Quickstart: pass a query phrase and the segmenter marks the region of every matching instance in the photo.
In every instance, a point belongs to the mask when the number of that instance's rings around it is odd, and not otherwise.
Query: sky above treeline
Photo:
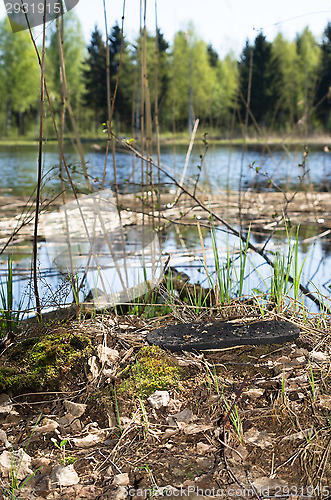
[[[157,23],[167,41],[171,42],[175,33],[180,30],[186,30],[190,21],[192,22],[198,35],[205,41],[212,44],[215,49],[222,57],[231,50],[238,56],[241,52],[247,38],[252,42],[261,30],[268,40],[272,41],[278,33],[282,32],[287,39],[292,40],[308,26],[319,42],[324,29],[331,18],[331,0],[319,0],[315,2],[308,0],[277,0],[276,2],[267,0],[146,0],[147,7],[146,16],[146,23],[149,30],[155,31],[155,20],[157,11]],[[144,21],[141,17],[140,5],[144,5],[144,0],[86,0],[80,0],[74,10],[81,22],[86,43],[88,43],[95,24],[99,27],[100,31],[105,32],[104,2],[106,6],[108,28],[112,27],[117,20],[120,26],[124,8],[124,32],[128,41],[134,41],[139,31],[140,23]],[[0,3],[0,18],[5,16],[4,2]]]

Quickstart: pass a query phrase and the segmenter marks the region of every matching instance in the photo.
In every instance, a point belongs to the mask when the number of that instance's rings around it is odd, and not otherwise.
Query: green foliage
[[[7,278],[5,284],[0,283],[0,339],[3,333],[15,333],[19,324],[21,319],[22,310],[22,301],[18,305],[18,309],[16,312],[14,309],[13,284],[13,266],[11,257],[8,257]]]
[[[274,116],[280,96],[280,72],[278,59],[272,56],[271,43],[267,41],[264,35],[260,34],[256,37],[253,47],[246,41],[246,46],[243,51],[239,65],[240,79],[240,93],[242,97],[241,106],[242,117],[243,122],[245,121],[246,107],[246,102],[250,99],[250,110],[254,118],[262,127],[273,120]],[[249,123],[253,120],[252,116],[249,116]]]
[[[176,121],[178,128],[183,129],[190,120],[190,113],[193,113],[193,117],[197,116],[203,121],[209,120],[212,112],[213,96],[216,77],[216,70],[210,66],[210,53],[207,46],[203,41],[199,39],[191,25],[187,32],[180,31],[175,35],[172,53],[170,72],[170,85],[167,104],[173,119]]]
[[[12,114],[17,112],[21,117],[21,128],[20,132],[23,132],[23,114],[33,107],[37,108],[40,92],[40,73],[37,60],[33,46],[28,32],[24,31],[13,34],[10,27],[9,21],[6,17],[0,24],[0,81],[1,107],[6,115],[6,136],[10,133],[12,122]],[[4,124],[2,124],[2,130],[4,130]]]
[[[179,378],[179,370],[169,356],[157,346],[148,346],[142,348],[139,352],[137,356],[136,362],[133,366],[129,366],[122,374],[123,379],[116,393],[130,397],[136,395],[147,397],[157,390],[165,390],[177,385]]]
[[[83,72],[85,91],[83,96],[84,104],[95,112],[96,118],[99,123],[106,122],[108,118],[107,113],[107,96],[106,73],[106,48],[102,36],[96,26],[92,34],[90,43],[87,48],[88,54]]]
[[[290,42],[284,39],[283,35],[280,32],[272,43],[272,53],[274,58],[278,60],[281,79],[281,97],[279,102],[278,119],[278,123],[283,127],[292,128],[299,119],[298,112],[298,99],[299,77],[298,67],[299,59],[297,51],[297,46],[295,42]]]
[[[321,47],[321,65],[319,75],[319,80],[317,84],[317,88],[315,100],[316,114],[322,125],[326,130],[331,131],[331,93],[330,89],[331,85],[331,22],[329,22],[324,32],[323,41]]]
[[[129,50],[129,46],[122,34],[121,30],[117,24],[111,30],[109,37],[110,69],[110,92],[112,99],[115,93],[116,88],[116,95],[114,105],[114,110],[113,123],[115,122],[118,128],[122,125],[126,128],[131,124],[132,116],[132,98],[134,90],[134,82],[133,57]]]
[[[41,414],[40,414],[34,426],[25,446],[24,450],[20,450],[22,451],[21,455],[17,454],[12,447],[11,456],[11,464],[10,487],[0,487],[1,492],[5,498],[12,500],[19,499],[20,491],[28,482],[38,471],[41,467],[37,468],[32,474],[27,476],[24,480],[19,479],[18,475],[22,465],[23,459],[34,433],[37,426],[41,418]]]
[[[248,124],[254,128],[280,132],[298,130],[306,133],[323,128],[329,131],[331,126],[330,110],[331,32],[330,22],[326,27],[322,43],[320,47],[307,27],[294,41],[288,41],[280,34],[270,43],[262,33],[258,35],[253,44],[247,42],[238,61],[231,52],[222,59],[212,46],[200,39],[191,23],[186,30],[177,32],[171,45],[165,39],[160,30],[153,34],[142,30],[134,44],[129,44],[122,35],[122,31],[116,22],[108,35],[109,45],[110,97],[114,111],[112,122],[114,129],[126,133],[134,126],[139,127],[143,98],[146,113],[156,124],[155,105],[157,96],[159,130],[163,133],[171,129],[175,132],[191,131],[194,118],[198,117],[203,125],[228,136],[236,124],[238,132],[246,120],[248,93],[250,97]],[[80,131],[87,135],[101,131],[101,124],[108,121],[106,43],[97,27],[92,33],[86,56],[80,24],[72,11],[57,21],[64,34],[63,48],[69,97]],[[15,124],[19,125],[20,132],[24,133],[24,119],[32,126],[37,111],[40,92],[40,72],[35,53],[27,32],[12,33],[8,21],[0,22],[0,134],[16,132]],[[56,31],[54,22],[51,27],[46,54],[46,79],[55,112],[60,109],[61,99],[59,57]],[[248,91],[251,74],[250,93]],[[91,128],[91,120],[96,125]]]
[[[151,111],[154,115],[156,91],[159,105],[163,107],[164,101],[168,91],[170,65],[169,65],[170,57],[168,53],[169,45],[159,29],[156,36],[146,32],[142,31],[140,36],[137,40],[134,49],[132,62],[133,60],[135,71],[135,81],[137,85],[137,89],[135,93],[136,97],[136,102],[132,104],[137,113],[140,114],[141,77],[139,79],[140,66],[142,61],[146,60],[146,71],[144,71],[144,77],[147,81],[149,98],[151,106]],[[157,77],[157,85],[154,84]],[[146,93],[146,87],[143,92]]]
[[[308,27],[297,38],[297,48],[299,64],[299,81],[298,96],[300,119],[300,123],[308,130],[310,120],[310,116],[312,112],[313,103],[315,99],[318,74],[320,68],[321,58],[321,50]]]
[[[10,389],[15,393],[24,390],[40,390],[47,384],[55,388],[59,386],[61,379],[61,375],[67,373],[72,369],[78,368],[81,361],[86,358],[92,349],[90,339],[84,335],[74,334],[61,327],[51,332],[44,332],[34,337],[30,337],[23,340],[12,347],[6,353],[7,359],[6,363],[0,368],[0,390],[6,390]]]
[[[228,130],[230,130],[232,115],[238,84],[238,65],[233,54],[229,53],[221,62],[220,59],[214,68],[215,76],[212,100],[213,104],[212,109],[212,115],[213,125],[216,127],[226,128],[228,125]]]
[[[76,15],[71,11],[62,18],[59,18],[59,27],[60,35],[63,30],[63,42],[62,47],[65,65],[67,89],[70,102],[74,111],[78,111],[81,103],[82,94],[84,89],[82,78],[82,66],[85,49],[84,39],[80,22]],[[53,107],[57,108],[56,104],[61,102],[60,64],[57,32],[54,24],[50,37],[50,41],[46,51],[45,70],[47,77],[48,88],[53,100]]]

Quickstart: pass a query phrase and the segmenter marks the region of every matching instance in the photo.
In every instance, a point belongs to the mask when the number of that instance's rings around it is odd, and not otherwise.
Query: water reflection
[[[211,145],[202,167],[199,185],[209,186],[213,192],[237,190],[240,180],[244,186],[256,185],[260,188],[269,175],[279,186],[296,187],[302,173],[302,151],[300,147],[289,149],[262,149],[256,146],[243,151],[241,147],[230,147]],[[317,226],[302,226],[299,233],[298,266],[304,265],[303,274],[303,284],[310,286],[311,278],[322,292],[330,295],[331,241],[330,234],[320,239],[311,239],[322,230]],[[2,192],[6,194],[30,195],[35,186],[37,166],[37,146],[0,146],[0,172],[2,180]],[[187,273],[191,278],[191,282],[199,282],[207,284],[199,234],[196,227],[184,226],[175,226],[167,234],[164,244],[164,252],[172,255],[170,264]],[[62,299],[71,300],[68,284],[62,275],[50,269],[43,242],[39,250],[40,273],[45,304]],[[121,192],[140,190],[141,160],[120,149],[116,154],[117,177]],[[310,182],[316,187],[326,186],[330,180],[331,165],[329,152],[320,149],[309,153],[307,164],[309,175],[305,181]],[[267,289],[266,283],[270,280],[271,270],[261,257],[250,252],[247,267],[244,293],[250,294],[253,289]],[[24,297],[25,307],[31,307],[31,288],[29,283],[30,255],[14,253],[15,273],[25,271],[15,283],[15,298]],[[60,180],[58,174],[58,152],[56,144],[46,144],[43,162],[43,170],[45,177],[45,191],[60,191]],[[185,162],[187,147],[183,146],[163,146],[161,150],[161,163],[167,167],[170,173],[180,179]],[[85,144],[87,168],[91,183],[98,187],[103,174],[105,157],[103,151],[98,151]],[[84,193],[85,185],[78,156],[73,147],[66,145],[66,157],[76,184]],[[217,245],[220,258],[223,263],[229,248],[236,259],[239,246],[237,238],[217,231]],[[215,267],[210,231],[201,225],[201,230],[209,271],[214,277]],[[198,143],[192,153],[188,167],[186,180],[192,183],[199,171],[201,149]],[[271,256],[279,247],[285,251],[288,244],[286,232],[276,232],[268,246]],[[113,181],[113,157],[109,155],[105,180],[105,187],[111,186]],[[253,244],[264,245],[267,236],[265,232],[257,232],[250,236]],[[167,176],[161,173],[161,180],[164,190],[168,191],[174,188]],[[5,261],[0,269],[5,271]],[[296,239],[292,234],[292,245]],[[158,178],[156,169],[153,177]]]
[[[287,189],[297,187],[303,174],[302,161],[302,152],[299,148],[262,151],[258,146],[243,151],[242,147],[211,145],[202,166],[199,182],[200,186],[207,186],[219,190],[238,190],[239,181],[245,189],[252,185],[259,189],[270,189],[269,177],[279,186]],[[36,183],[37,161],[37,146],[14,146],[0,145],[0,172],[2,180],[2,192],[20,195],[30,195]],[[121,148],[116,154],[116,163],[117,179],[121,192],[134,192],[135,186],[138,191],[141,181],[141,160]],[[330,153],[320,150],[310,152],[306,162],[308,174],[303,183],[308,186],[311,182],[315,189],[328,189],[331,177],[331,164]],[[57,144],[49,143],[44,147],[43,172],[47,180],[45,188],[60,191],[60,184],[58,168],[59,160]],[[173,175],[180,179],[185,163],[187,146],[161,146],[161,164]],[[103,176],[105,157],[104,152],[93,149],[91,145],[84,144],[86,167],[92,184],[98,185]],[[77,151],[70,145],[65,145],[66,161],[70,166],[75,182],[84,187],[85,183]],[[186,178],[192,183],[200,171],[198,167],[202,161],[200,157],[202,150],[200,145],[196,144],[190,157]],[[113,182],[113,157],[109,154],[104,187],[109,188]],[[161,181],[165,190],[172,189],[167,176],[160,172]],[[154,166],[154,179],[159,174]]]

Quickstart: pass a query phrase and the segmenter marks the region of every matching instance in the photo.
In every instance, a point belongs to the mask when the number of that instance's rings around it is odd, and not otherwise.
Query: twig
[[[42,55],[40,68],[41,70],[41,79],[40,102],[40,116],[39,139],[38,165],[36,198],[35,217],[34,229],[33,248],[33,274],[34,290],[36,302],[37,320],[41,321],[41,308],[40,297],[38,288],[37,265],[38,248],[37,244],[38,240],[38,226],[39,216],[40,196],[42,172],[42,156],[43,134],[43,126],[44,104],[45,100],[44,96],[45,92],[45,77],[44,73],[45,67],[45,53],[46,31],[46,0],[44,0],[43,23],[43,32]]]
[[[143,305],[142,309],[139,314],[138,316],[141,317],[145,309],[147,304],[151,298],[153,292],[153,288],[152,287],[145,302]],[[164,275],[169,263],[170,259],[170,255],[169,255],[163,269],[161,277],[162,276]]]
[[[247,239],[244,235],[238,231],[223,219],[211,211],[210,209],[185,187],[178,182],[175,177],[170,174],[164,167],[155,163],[151,158],[147,158],[143,155],[130,144],[125,141],[112,132],[112,134],[116,139],[120,143],[130,150],[139,158],[143,161],[151,163],[169,178],[177,187],[181,189],[182,194],[188,195],[200,208],[209,213],[212,218],[226,227],[231,233],[239,238],[246,243]],[[309,291],[304,285],[300,284],[299,287],[302,293],[318,306],[320,310],[324,310],[330,314],[331,310]],[[274,264],[270,258],[265,254],[264,250],[257,247],[248,240],[248,247],[263,258],[272,268],[274,268]],[[294,282],[293,276],[289,275],[287,280],[291,283]]]

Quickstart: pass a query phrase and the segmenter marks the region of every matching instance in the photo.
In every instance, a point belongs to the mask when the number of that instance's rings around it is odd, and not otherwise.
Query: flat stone
[[[290,342],[298,338],[300,330],[297,326],[285,321],[269,320],[271,321],[261,321],[250,323],[213,322],[207,323],[194,323],[171,325],[151,331],[147,336],[147,340],[149,344],[154,344],[167,349],[173,352],[178,351],[206,350],[223,348],[240,345],[259,345]]]

